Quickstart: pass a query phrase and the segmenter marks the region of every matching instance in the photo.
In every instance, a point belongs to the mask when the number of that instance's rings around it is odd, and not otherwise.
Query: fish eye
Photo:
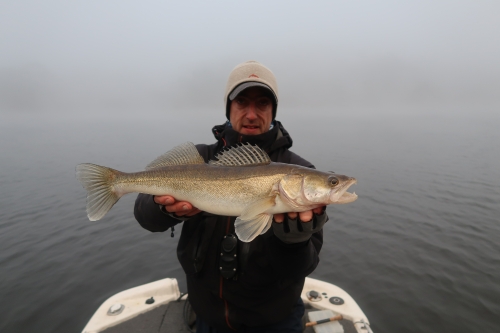
[[[335,177],[331,177],[330,179],[329,177],[329,181],[330,185],[335,186],[339,184],[339,179]]]

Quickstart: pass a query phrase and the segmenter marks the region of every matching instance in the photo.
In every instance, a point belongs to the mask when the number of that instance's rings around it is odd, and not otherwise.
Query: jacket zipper
[[[224,298],[223,300],[223,289],[224,279],[222,275],[220,275],[220,284],[219,297],[224,301],[225,311],[225,317],[226,323],[230,329],[234,330],[229,321],[229,311],[227,302]],[[228,217],[227,220],[226,230],[226,234],[228,234],[230,229],[230,217]]]

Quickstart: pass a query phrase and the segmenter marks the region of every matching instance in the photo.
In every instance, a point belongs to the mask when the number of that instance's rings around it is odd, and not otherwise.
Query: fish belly
[[[248,193],[242,193],[238,194],[230,193],[218,195],[208,191],[183,191],[167,186],[140,185],[134,184],[132,185],[118,187],[115,189],[123,193],[130,193],[135,192],[144,193],[152,195],[171,195],[179,201],[185,201],[190,203],[195,207],[203,211],[218,215],[229,216],[240,216],[248,206],[266,197],[263,196],[253,196]],[[314,207],[306,206],[298,208],[300,209],[290,207],[286,202],[282,201],[280,196],[276,194],[275,201],[275,205],[263,212],[271,215],[281,213],[306,211],[321,206],[320,204]]]
[[[132,193],[142,193],[159,196],[162,195],[170,195],[178,201],[185,201],[190,203],[195,207],[203,211],[218,215],[229,216],[240,216],[247,205],[258,199],[252,200],[252,198],[241,198],[237,196],[231,196],[231,193],[218,195],[208,191],[183,191],[172,187],[166,186],[129,184],[125,186],[121,185],[115,186],[115,190],[121,194]]]

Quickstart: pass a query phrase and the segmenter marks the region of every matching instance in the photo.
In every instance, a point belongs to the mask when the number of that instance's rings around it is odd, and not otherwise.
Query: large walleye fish
[[[125,173],[109,168],[92,164],[79,164],[76,168],[76,176],[88,192],[87,199],[87,216],[92,222],[101,219],[124,194],[135,192],[157,195],[171,195],[177,200],[189,202],[200,210],[219,215],[236,216],[235,229],[238,238],[247,243],[270,228],[273,214],[305,211],[330,204],[341,204],[353,202],[357,199],[357,194],[347,192],[348,188],[357,182],[355,178],[320,171],[296,165],[271,162],[269,156],[257,146],[246,144],[223,151],[207,164],[192,143],[188,142],[178,146],[161,156],[148,165],[145,171],[132,173]]]

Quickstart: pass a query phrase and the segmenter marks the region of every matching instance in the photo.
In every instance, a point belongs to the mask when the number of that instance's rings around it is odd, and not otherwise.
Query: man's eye
[[[263,99],[258,102],[260,104],[258,105],[265,106],[266,106],[270,104],[271,102],[267,99]]]

